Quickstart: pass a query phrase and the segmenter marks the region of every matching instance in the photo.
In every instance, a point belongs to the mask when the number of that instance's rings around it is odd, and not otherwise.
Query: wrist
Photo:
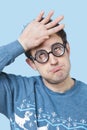
[[[19,44],[20,43],[24,50],[25,51],[29,50],[28,49],[26,45],[23,40],[22,41],[19,37],[18,40]]]

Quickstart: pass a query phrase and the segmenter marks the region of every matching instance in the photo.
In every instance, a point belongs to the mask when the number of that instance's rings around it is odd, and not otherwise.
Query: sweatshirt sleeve
[[[16,76],[10,75],[2,72],[3,68],[13,62],[17,56],[18,56],[24,52],[24,50],[20,43],[16,40],[16,41],[13,42],[7,45],[0,47],[0,113],[2,113],[8,117],[9,117],[10,114],[11,116],[12,102],[12,96],[13,98],[12,93],[12,88],[15,83],[15,86],[17,86],[17,85],[16,81],[17,82],[16,78],[17,80]]]
[[[18,56],[24,52],[24,50],[20,43],[19,44],[18,40],[17,40],[13,42],[8,44],[9,45],[1,46],[0,49],[0,73],[3,69],[3,68],[13,62],[17,56]]]

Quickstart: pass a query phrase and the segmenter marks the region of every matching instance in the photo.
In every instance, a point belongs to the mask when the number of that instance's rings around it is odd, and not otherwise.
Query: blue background
[[[65,29],[67,33],[69,44],[70,42],[71,50],[71,65],[72,63],[71,72],[71,76],[78,79],[83,81],[87,83],[87,57],[87,12],[87,0],[34,0],[13,0],[15,1],[9,0],[4,0],[0,1],[0,46],[8,43],[17,39],[23,29],[23,26],[34,19],[38,14],[41,10],[45,10],[46,14],[51,10],[51,9],[55,11],[53,18],[54,20],[57,16],[62,15],[66,16],[65,17],[65,19],[61,22],[65,24]],[[25,57],[23,54],[16,59],[14,63],[5,68],[4,71],[12,73],[30,76],[33,75],[38,75],[38,73],[30,68],[25,62]],[[9,122],[7,118],[1,114],[0,115],[0,130],[10,130]]]

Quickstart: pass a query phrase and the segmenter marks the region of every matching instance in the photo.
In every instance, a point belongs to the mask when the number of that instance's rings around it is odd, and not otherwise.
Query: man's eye
[[[41,59],[44,59],[45,58],[45,54],[43,53],[39,55],[40,60]]]
[[[56,47],[55,50],[56,51],[60,50],[61,48],[60,47]]]
[[[58,52],[62,50],[62,48],[61,47],[57,47],[53,50],[56,52]]]

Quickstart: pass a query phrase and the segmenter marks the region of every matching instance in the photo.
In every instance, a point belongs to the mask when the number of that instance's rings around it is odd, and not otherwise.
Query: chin
[[[45,81],[48,83],[53,84],[57,84],[62,82],[66,79],[64,78],[52,78],[48,79],[50,78],[45,78]]]
[[[44,79],[46,80],[50,83],[52,84],[56,84],[64,82],[67,78],[68,76],[68,74],[66,75],[61,74],[59,77],[59,75],[55,76],[53,76],[50,78]]]

